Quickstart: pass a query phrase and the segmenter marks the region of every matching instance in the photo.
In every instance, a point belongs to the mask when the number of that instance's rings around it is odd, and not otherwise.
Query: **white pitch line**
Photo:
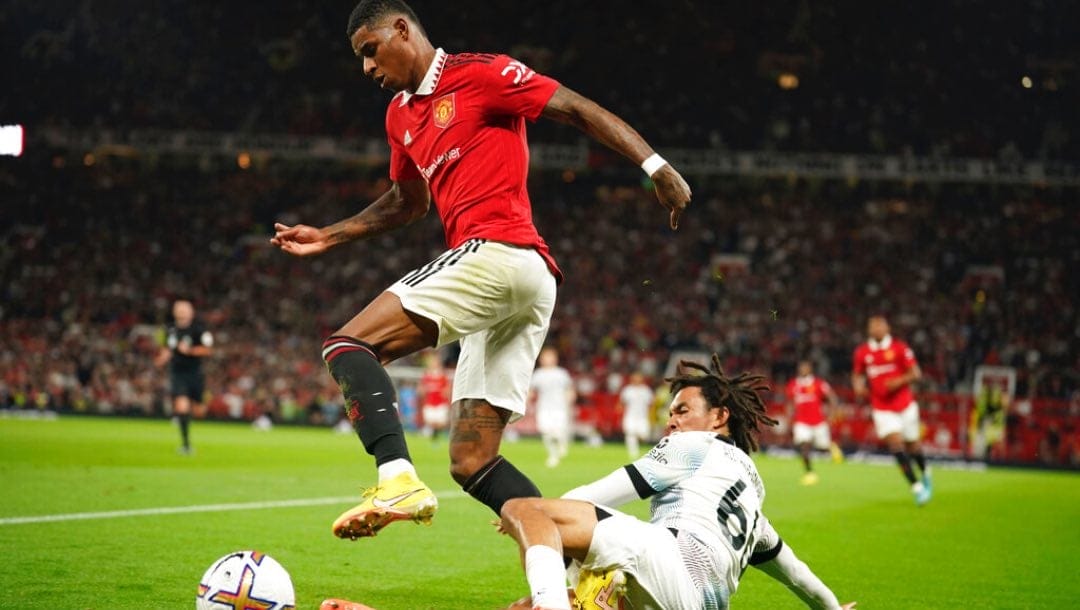
[[[87,512],[0,518],[0,526],[11,525],[101,519],[209,512],[218,512],[314,506],[356,502],[358,496],[344,496],[271,501],[181,506],[94,512]],[[447,499],[464,497],[465,493],[459,490],[436,492],[437,497]]]

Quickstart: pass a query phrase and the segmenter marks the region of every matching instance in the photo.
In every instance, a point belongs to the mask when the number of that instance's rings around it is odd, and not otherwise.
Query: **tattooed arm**
[[[360,212],[355,215],[323,228],[318,228],[300,224],[291,226],[275,222],[275,236],[269,241],[283,251],[298,256],[307,256],[321,253],[336,245],[377,235],[410,223],[424,216],[430,207],[430,192],[426,181],[419,179],[397,182],[384,194]]]

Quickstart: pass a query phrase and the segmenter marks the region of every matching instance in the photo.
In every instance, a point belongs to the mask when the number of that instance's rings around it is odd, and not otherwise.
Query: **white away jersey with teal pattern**
[[[772,559],[780,551],[780,538],[761,512],[765,491],[757,469],[750,457],[725,437],[708,432],[681,432],[664,437],[648,454],[625,467],[640,497],[652,496],[651,521],[678,532],[687,568],[701,587],[723,607],[728,596],[734,593],[741,575],[747,565]],[[687,544],[681,542],[686,536],[694,539]]]

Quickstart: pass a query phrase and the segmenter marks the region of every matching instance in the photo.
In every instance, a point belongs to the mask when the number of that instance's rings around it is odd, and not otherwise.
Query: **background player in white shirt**
[[[649,439],[650,433],[650,408],[655,395],[652,390],[644,381],[644,377],[639,371],[630,375],[628,384],[621,390],[619,397],[619,405],[622,411],[622,426],[625,442],[630,459],[635,459],[640,456],[639,443]]]
[[[555,348],[545,346],[539,356],[539,367],[534,371],[531,381],[531,388],[535,401],[535,410],[537,427],[548,453],[547,467],[555,467],[567,453],[572,429],[573,406],[576,399],[576,394],[571,376],[566,370],[558,365],[558,354]]]
[[[730,379],[723,374],[716,355],[711,369],[684,361],[678,375],[671,379],[673,394],[668,425],[669,435],[645,456],[591,484],[573,490],[560,499],[518,498],[504,504],[501,527],[518,541],[532,598],[517,602],[511,608],[570,609],[565,583],[564,555],[582,563],[583,577],[576,594],[587,608],[620,607],[611,587],[587,591],[585,575],[616,571],[625,577],[625,607],[688,610],[726,608],[746,565],[754,565],[787,586],[811,608],[841,608],[835,596],[784,543],[761,511],[765,488],[748,453],[758,447],[755,435],[759,424],[776,425],[776,421],[768,417],[759,392],[765,389],[760,376],[745,374]],[[651,496],[651,519],[648,523],[608,507]]]

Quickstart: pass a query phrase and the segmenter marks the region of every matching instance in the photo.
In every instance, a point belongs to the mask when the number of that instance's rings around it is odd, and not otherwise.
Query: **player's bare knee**
[[[506,501],[503,506],[500,514],[501,518],[510,521],[515,521],[520,517],[521,513],[528,510],[531,503],[535,502],[535,498],[514,498]]]

